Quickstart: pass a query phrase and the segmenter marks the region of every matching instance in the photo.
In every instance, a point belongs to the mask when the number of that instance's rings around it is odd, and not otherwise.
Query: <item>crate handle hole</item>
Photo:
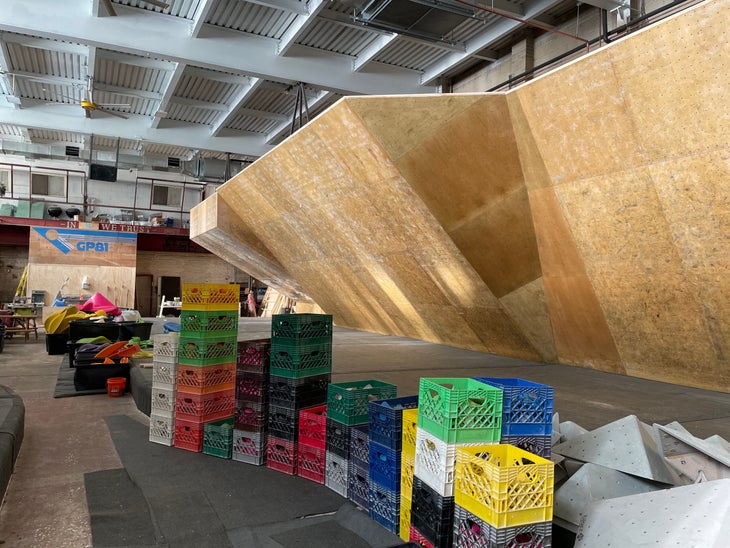
[[[368,401],[374,401],[380,399],[379,396],[379,394],[375,393],[373,394],[369,394],[368,397]]]
[[[436,446],[434,442],[430,440],[426,440],[426,444],[427,448],[431,451],[434,451],[436,448]]]
[[[429,389],[429,394],[432,399],[435,400],[439,398],[439,392],[434,389]]]
[[[470,397],[467,401],[470,406],[475,407],[479,407],[485,404],[485,398],[481,398]]]
[[[383,413],[382,412],[377,415],[377,416],[380,421],[384,422],[387,420],[387,416]]]
[[[335,399],[340,400],[342,400],[343,396],[342,395],[338,393],[339,394],[335,394]]]
[[[477,523],[470,519],[467,519],[466,522],[467,528],[472,532],[478,535],[481,535],[481,526]]]

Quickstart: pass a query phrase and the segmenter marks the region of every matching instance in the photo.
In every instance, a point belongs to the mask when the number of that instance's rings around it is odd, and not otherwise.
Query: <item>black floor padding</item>
[[[115,469],[84,474],[87,501],[90,517],[94,548],[109,547],[157,546],[157,539],[153,522],[147,502],[141,489],[135,485],[124,469]]]

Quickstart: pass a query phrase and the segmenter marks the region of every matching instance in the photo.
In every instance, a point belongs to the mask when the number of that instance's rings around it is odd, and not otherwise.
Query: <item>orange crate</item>
[[[231,363],[205,366],[201,366],[178,365],[177,376],[177,383],[178,391],[183,393],[204,394],[217,391],[234,389],[236,377],[236,362]]]
[[[235,409],[235,389],[219,391],[204,394],[198,394],[178,392],[176,396],[175,416],[176,424],[179,419],[197,422],[209,422],[227,418],[233,416]]]

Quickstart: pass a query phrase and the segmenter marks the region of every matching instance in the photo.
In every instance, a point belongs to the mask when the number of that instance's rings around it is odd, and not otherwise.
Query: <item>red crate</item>
[[[411,526],[410,528],[409,541],[413,542],[425,548],[434,548],[433,544],[430,543],[415,527]]]
[[[326,456],[326,452],[324,448],[319,448],[307,444],[297,443],[297,475],[320,484],[325,484]]]
[[[297,469],[297,457],[296,442],[284,440],[283,439],[269,436],[267,440],[267,458],[266,467],[291,475],[296,475]]]
[[[233,416],[235,409],[235,390],[231,389],[204,394],[195,394],[178,392],[176,396],[176,411],[175,418],[191,421],[208,422],[217,420]]]
[[[301,409],[299,413],[299,427],[298,438],[299,442],[322,449],[326,449],[326,418],[327,404],[323,405]]]
[[[229,390],[235,387],[236,369],[236,364],[232,362],[225,364],[213,365],[200,367],[180,364],[177,371],[177,386],[178,392],[182,392],[190,394],[205,394],[218,391]]]
[[[174,447],[196,452],[201,452],[203,443],[204,431],[204,423],[201,421],[193,421],[176,418],[175,422]]]

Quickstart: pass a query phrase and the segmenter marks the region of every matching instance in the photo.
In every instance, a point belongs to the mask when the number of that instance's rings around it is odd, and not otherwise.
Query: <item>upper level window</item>
[[[11,183],[10,170],[4,169],[0,169],[0,196],[4,196],[12,193]]]
[[[40,195],[65,198],[66,188],[66,177],[63,175],[58,175],[47,173],[37,173],[33,172],[31,178],[31,193],[34,195]]]
[[[171,186],[159,184],[153,184],[152,199],[152,205],[179,207],[182,205],[182,187],[178,186]]]

